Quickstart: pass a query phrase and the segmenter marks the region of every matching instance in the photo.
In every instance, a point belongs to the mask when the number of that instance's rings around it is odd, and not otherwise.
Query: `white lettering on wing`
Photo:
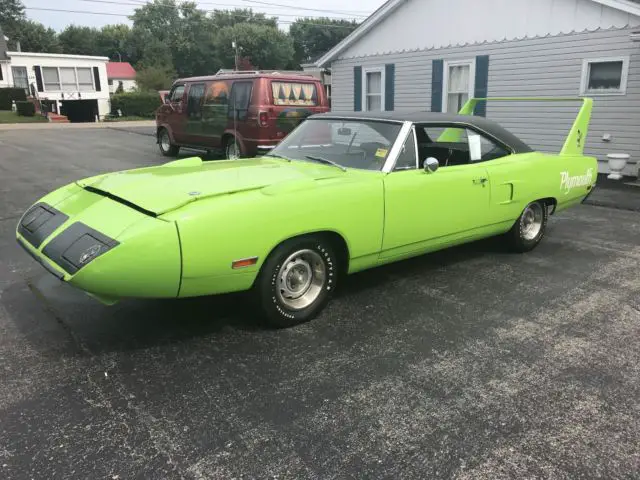
[[[571,177],[567,171],[560,172],[561,179],[560,180],[560,188],[566,195],[574,188],[587,186],[592,184],[593,176],[593,169],[589,168],[585,175],[572,176]]]

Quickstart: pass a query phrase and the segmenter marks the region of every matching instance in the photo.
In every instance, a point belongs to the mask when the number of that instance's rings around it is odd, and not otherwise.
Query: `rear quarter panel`
[[[514,155],[486,163],[491,185],[491,219],[493,223],[515,222],[529,202],[541,199],[552,198],[557,202],[557,210],[561,210],[581,202],[595,183],[597,178],[597,159],[586,156],[553,155],[537,152]]]
[[[275,247],[287,239],[312,232],[331,231],[341,235],[346,242],[351,260],[370,256],[375,259],[381,247],[384,213],[382,172],[348,173],[343,177],[304,181],[287,182],[263,189],[215,197],[196,202],[165,217],[178,222],[183,260],[183,276],[180,296],[193,296],[249,289],[266,258]],[[258,263],[254,266],[236,270],[232,269],[232,261],[258,256]]]

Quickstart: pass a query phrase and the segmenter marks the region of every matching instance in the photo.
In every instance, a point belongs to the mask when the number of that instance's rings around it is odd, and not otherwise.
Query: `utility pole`
[[[235,70],[238,71],[239,67],[239,62],[238,45],[236,40],[235,39],[232,43],[232,48],[234,48],[235,52]]]

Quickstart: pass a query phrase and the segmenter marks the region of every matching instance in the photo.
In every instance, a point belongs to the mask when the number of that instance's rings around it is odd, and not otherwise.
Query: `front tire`
[[[287,328],[309,321],[319,314],[329,301],[336,287],[338,274],[337,258],[331,245],[322,236],[307,236],[287,241],[276,248],[269,256],[263,266],[255,286],[258,303],[267,321],[272,327]]]
[[[158,132],[157,137],[159,149],[162,155],[168,157],[174,157],[178,156],[179,151],[180,147],[173,144],[170,137],[168,130],[165,128],[161,128]]]
[[[548,218],[548,212],[546,204],[541,201],[534,201],[528,205],[506,236],[507,241],[511,250],[521,253],[527,252],[533,250],[540,242],[544,236],[546,229]]]

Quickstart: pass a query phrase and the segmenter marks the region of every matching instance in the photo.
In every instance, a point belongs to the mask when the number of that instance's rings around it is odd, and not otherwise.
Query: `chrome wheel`
[[[167,131],[163,130],[160,136],[160,145],[163,151],[168,152],[171,148],[171,143],[170,138]]]
[[[238,145],[236,141],[235,140],[231,140],[227,147],[226,155],[228,160],[236,160],[240,158],[240,150]]]
[[[279,301],[291,310],[302,310],[316,301],[325,286],[327,278],[325,263],[319,253],[308,249],[297,251],[289,256],[283,263],[277,275],[276,284],[276,294]]]
[[[529,241],[533,240],[540,234],[544,221],[544,215],[543,206],[539,203],[533,203],[528,205],[522,215],[520,222],[522,239]]]

